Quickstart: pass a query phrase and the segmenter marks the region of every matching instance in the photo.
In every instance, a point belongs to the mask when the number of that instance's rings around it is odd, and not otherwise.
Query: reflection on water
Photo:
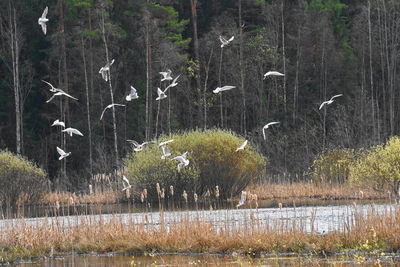
[[[398,266],[400,259],[397,257],[373,257],[366,257],[358,255],[321,258],[314,256],[294,256],[288,257],[276,256],[260,257],[256,258],[210,255],[180,255],[161,255],[139,256],[118,256],[114,255],[84,256],[79,257],[73,256],[41,260],[29,262],[20,263],[16,265],[21,267],[34,266],[65,267],[84,266],[91,267],[89,266],[104,267],[113,266],[117,267],[122,266]]]

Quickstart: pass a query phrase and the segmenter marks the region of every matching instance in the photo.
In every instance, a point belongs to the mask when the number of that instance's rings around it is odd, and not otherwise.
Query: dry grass
[[[246,190],[258,195],[258,199],[288,198],[298,198],[305,197],[309,198],[328,199],[381,199],[390,197],[387,193],[377,192],[370,188],[364,186],[353,184],[334,184],[322,183],[301,182],[297,183],[263,184],[251,185]]]
[[[372,212],[367,216],[359,216],[355,213],[354,227],[344,232],[334,232],[323,235],[306,233],[300,229],[284,230],[278,225],[265,225],[253,219],[252,225],[238,228],[229,228],[228,226],[217,228],[201,220],[193,220],[183,219],[168,228],[163,225],[147,228],[143,223],[125,222],[118,216],[109,221],[102,220],[98,221],[87,219],[79,225],[67,227],[49,219],[45,223],[35,226],[30,226],[23,220],[11,223],[0,230],[0,258],[4,261],[12,261],[18,258],[40,257],[67,254],[74,252],[82,253],[95,252],[149,252],[154,251],[171,252],[229,253],[234,251],[247,255],[255,255],[261,252],[273,253],[288,252],[304,253],[309,254],[334,253],[346,251],[350,249],[372,253],[380,253],[384,251],[394,251],[400,249],[400,208],[395,211],[379,216]]]
[[[42,204],[53,204],[58,203],[61,205],[65,205],[88,204],[112,204],[120,202],[125,196],[122,192],[118,190],[109,189],[102,192],[97,192],[93,194],[86,194],[78,195],[74,193],[66,192],[53,192],[45,194],[42,198],[41,201]]]

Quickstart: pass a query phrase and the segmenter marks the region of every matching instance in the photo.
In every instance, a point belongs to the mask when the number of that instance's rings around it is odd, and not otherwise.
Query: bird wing
[[[52,85],[52,84],[44,80],[41,81],[49,85],[50,86],[51,86],[50,92],[51,90],[53,93],[54,90],[58,90],[56,91],[61,90],[56,88]]]
[[[230,90],[236,87],[237,86],[224,86],[219,90],[223,91]]]
[[[213,90],[213,93],[217,94],[218,93],[222,90],[219,90],[222,88],[218,87],[217,88]]]
[[[109,107],[108,105],[102,112],[100,119],[101,121],[105,112]]]
[[[163,91],[159,88],[157,88],[157,92],[159,97],[163,94]]]
[[[262,130],[263,134],[263,139],[266,140],[266,136],[265,131],[267,125],[265,125]]]
[[[51,126],[53,126],[58,125],[59,121],[58,119],[56,120],[55,120]]]
[[[64,156],[66,154],[62,149],[57,146],[56,149],[57,147],[57,152],[62,156]]]
[[[74,128],[70,128],[70,131],[74,134],[82,136],[84,135],[78,130]]]
[[[130,92],[131,95],[136,95],[137,94],[137,90],[132,86],[130,86],[131,90],[131,94]]]
[[[180,156],[177,156],[172,159],[173,160],[178,160],[180,163],[184,164],[185,162],[185,161],[184,157]]]
[[[130,186],[130,182],[129,181],[126,177],[126,176],[123,175],[123,182],[124,182],[129,186]],[[128,187],[126,186],[124,185],[124,187]]]
[[[134,140],[129,140],[128,138],[127,142],[129,142],[133,144],[134,146],[138,147],[139,145],[139,143],[138,142]]]
[[[119,104],[116,103],[112,104],[112,106],[125,106],[125,104]]]
[[[336,95],[332,97],[331,98],[330,100],[334,100],[333,99],[341,96],[344,94],[339,94],[337,95]]]
[[[160,74],[164,77],[162,78],[166,78],[166,77],[168,73],[166,72],[159,72],[159,74]]]
[[[323,102],[322,102],[319,108],[319,110],[321,110],[323,106],[327,104],[328,102],[329,101],[325,101]]]
[[[227,41],[230,42],[234,40],[234,36],[233,36]]]
[[[279,122],[278,122],[271,122],[267,124],[266,127],[267,129],[270,125],[279,124]]]
[[[47,5],[43,12],[41,18],[46,18],[46,17],[48,13],[48,7]]]
[[[160,143],[159,146],[159,147],[164,146],[169,143],[170,143],[174,141],[173,139],[169,140],[168,140]]]
[[[54,94],[50,97],[51,98],[47,100],[46,103],[49,103],[52,99],[53,101],[53,98],[58,94],[56,93]]]
[[[163,154],[163,155],[167,155],[171,153],[170,152],[167,146],[165,145],[161,146],[161,147]]]
[[[113,64],[115,61],[113,58],[112,60],[109,65],[109,66],[113,65]]]
[[[226,44],[228,42],[224,37],[220,36],[219,37],[220,41],[222,44]]]
[[[245,140],[240,147],[236,149],[236,151],[241,150],[243,150],[247,144],[248,140]]]
[[[59,92],[59,93],[64,95],[75,100],[79,100],[78,99],[64,92]]]

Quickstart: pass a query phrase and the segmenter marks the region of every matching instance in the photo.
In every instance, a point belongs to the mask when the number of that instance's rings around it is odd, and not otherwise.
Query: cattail
[[[144,197],[145,199],[143,191],[140,195],[140,200],[143,204],[144,201]]]
[[[218,199],[220,195],[219,187],[217,184],[215,191],[215,197]]]
[[[147,188],[143,189],[143,194],[145,199],[147,199],[148,193],[147,189],[145,189]]]
[[[206,198],[210,197],[211,194],[209,189],[208,188],[205,194],[205,197],[208,197]]]
[[[89,184],[89,194],[92,195],[93,193],[93,189],[91,184]]]
[[[165,192],[164,188],[162,188],[161,193],[160,195],[163,200],[165,197]]]
[[[188,200],[188,196],[185,190],[184,189],[182,196],[184,199],[186,203]]]
[[[361,189],[359,192],[360,194],[360,198],[363,199],[364,197],[364,193]]]
[[[171,196],[174,196],[174,188],[171,184],[170,187],[169,186]]]
[[[129,188],[125,190],[126,198],[129,199],[130,197],[130,189]]]
[[[282,209],[283,205],[282,203],[278,203],[279,210],[280,209]]]
[[[158,196],[160,196],[161,192],[160,186],[159,183],[156,183],[156,188]]]
[[[196,204],[198,200],[198,196],[197,193],[194,193],[194,200]]]
[[[75,202],[74,201],[73,197],[71,196],[70,195],[68,202],[69,205],[74,205]]]
[[[56,209],[59,210],[60,208],[60,204],[58,200],[56,202]]]

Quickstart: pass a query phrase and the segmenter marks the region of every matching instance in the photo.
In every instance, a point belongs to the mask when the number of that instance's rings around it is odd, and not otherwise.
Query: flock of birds
[[[157,87],[157,92],[158,96],[155,101],[158,101],[167,98],[167,90],[178,85],[177,81],[180,76],[172,77],[172,72],[169,68],[167,71],[158,73],[162,75],[161,82],[166,81],[173,81],[163,90]],[[49,82],[42,80],[42,81],[50,86],[49,91],[54,94],[45,102],[50,103],[56,96],[64,96],[77,101],[78,99],[72,96],[60,89],[55,87]],[[56,119],[51,126],[59,126],[65,129],[61,130],[61,132],[69,134],[72,138],[73,134],[83,136],[83,134],[78,130],[74,128],[65,128],[65,123]],[[178,161],[177,169],[179,173],[182,168],[189,165],[189,161],[187,158],[188,152],[181,154],[171,159]],[[115,61],[114,59],[99,69],[99,73],[104,81],[109,81],[110,77],[110,68]],[[38,19],[38,23],[41,27],[44,34],[46,35],[47,31],[47,23],[49,20],[47,17],[48,11],[48,7],[46,7],[43,12],[41,17]],[[171,139],[160,143],[159,146],[162,152],[161,159],[165,159],[172,155],[167,145],[175,140]],[[136,152],[142,151],[145,146],[155,142],[144,142],[140,144],[133,140],[126,140],[134,146],[133,150]],[[125,98],[127,102],[139,98],[137,91],[133,86],[130,86],[130,92]],[[213,89],[213,93],[217,94],[234,89],[237,86],[227,85]],[[230,44],[234,40],[234,36],[228,39],[224,38],[223,36],[218,36],[221,43],[221,49]],[[106,111],[117,106],[125,106],[125,104],[112,103],[104,108],[99,119],[102,120]],[[342,96],[342,94],[338,94],[325,101],[320,104],[319,109],[320,110],[325,106],[332,104],[335,98]],[[59,161],[69,156],[72,152],[67,152],[56,146],[59,156]],[[273,121],[263,126],[262,131],[264,140],[266,140],[266,130],[272,125],[278,124],[281,122]],[[285,74],[275,71],[269,71],[264,74],[264,79],[270,76],[285,76]],[[124,190],[125,190],[131,187],[128,179],[124,176],[123,177]],[[249,140],[245,140],[240,147],[236,148],[236,152],[244,150]]]

